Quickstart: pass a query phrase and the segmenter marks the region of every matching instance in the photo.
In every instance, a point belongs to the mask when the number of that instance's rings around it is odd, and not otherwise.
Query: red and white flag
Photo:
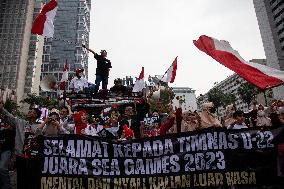
[[[266,89],[277,86],[283,84],[284,80],[284,72],[267,66],[256,63],[246,61],[241,57],[237,51],[232,48],[229,42],[223,40],[219,40],[203,35],[197,40],[193,41],[195,46],[200,50],[204,52],[220,63],[236,73],[241,77],[260,88],[261,89]]]
[[[175,79],[177,67],[177,57],[176,57],[172,64],[164,75],[161,79],[161,81],[166,82],[168,82],[173,83]]]
[[[142,91],[145,87],[144,78],[144,67],[142,67],[142,69],[137,80],[136,81],[133,88],[132,92],[138,92]]]
[[[32,29],[32,33],[35,34],[41,35],[45,37],[52,38],[54,34],[54,24],[53,24],[57,9],[57,1],[55,0],[51,0],[51,1],[44,5],[40,13],[36,18],[33,25]]]
[[[59,87],[60,90],[65,90],[66,84],[68,81],[68,69],[67,60],[66,63],[65,62],[63,72]]]

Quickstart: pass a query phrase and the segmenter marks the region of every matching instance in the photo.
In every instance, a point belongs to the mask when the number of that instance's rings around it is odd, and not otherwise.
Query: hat
[[[126,125],[124,125],[123,128],[125,134],[125,138],[128,139],[132,139],[134,135],[134,133],[132,129],[128,128],[128,126]]]
[[[76,72],[76,75],[82,72],[84,72],[84,69],[80,68],[77,68],[75,72]]]

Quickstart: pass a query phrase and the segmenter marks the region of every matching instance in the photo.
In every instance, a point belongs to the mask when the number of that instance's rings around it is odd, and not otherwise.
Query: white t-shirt
[[[75,92],[83,91],[85,89],[83,88],[88,88],[88,82],[85,78],[81,77],[82,78],[75,77],[71,80],[70,84],[70,88],[73,88]]]

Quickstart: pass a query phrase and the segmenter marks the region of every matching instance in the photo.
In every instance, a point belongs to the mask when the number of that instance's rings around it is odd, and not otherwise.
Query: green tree
[[[208,96],[208,101],[213,102],[214,105],[217,111],[218,114],[218,108],[222,106],[223,104],[223,97],[226,95],[217,87],[215,87],[213,88],[210,90],[209,89]]]
[[[198,98],[197,99],[197,104],[201,105],[201,101],[202,103],[204,99],[204,95],[200,94]]]
[[[251,84],[247,82],[242,84],[241,85],[238,89],[238,93],[243,101],[249,106],[254,97],[260,92],[258,88]]]
[[[226,94],[225,93],[222,99],[222,103],[223,107],[225,107],[230,104],[234,104],[236,101],[236,96],[234,94],[230,93]]]
[[[36,105],[43,107],[56,107],[58,104],[58,100],[56,99],[50,99],[46,97],[38,96],[35,94],[28,94],[27,98],[26,98],[21,102],[28,103],[32,108],[35,104]]]
[[[19,108],[19,107],[16,102],[10,99],[7,99],[4,105],[4,107],[7,111],[15,116],[23,118],[24,116],[25,115],[21,112],[20,112],[18,108]]]
[[[160,91],[160,95],[159,100],[153,100],[150,96],[150,100],[149,98],[148,101],[150,105],[150,110],[153,111],[155,110],[164,113],[169,113],[171,110],[171,103],[174,98],[175,95],[171,87],[165,87]]]

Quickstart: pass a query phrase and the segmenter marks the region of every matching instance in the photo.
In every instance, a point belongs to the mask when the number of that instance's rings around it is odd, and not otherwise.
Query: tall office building
[[[40,76],[41,74],[42,57],[43,51],[44,38],[41,36],[31,34],[30,39],[27,64],[26,74],[25,83],[24,93],[24,97],[28,94],[32,93],[38,95],[39,95]],[[33,21],[37,17],[40,12],[43,5],[43,4],[40,0],[36,0],[35,2],[33,16]]]
[[[42,62],[41,71],[41,80],[47,75],[54,75],[59,82],[62,76],[64,65],[67,61],[69,69],[69,73],[74,73],[76,68],[84,68],[86,77],[88,77],[88,52],[82,48],[81,44],[89,45],[90,19],[91,0],[59,0],[58,3],[58,8],[54,23],[55,32],[54,34],[54,38],[45,38],[43,50]]]
[[[32,92],[25,89],[33,86],[32,79],[31,82],[27,82],[27,78],[33,78],[34,73],[30,68],[28,61],[31,62],[30,57],[35,56],[35,51],[30,50],[31,29],[33,20],[33,16],[36,4],[36,0],[0,0],[0,68],[0,88],[8,88],[16,91],[17,99],[18,102],[22,100],[24,96],[24,92]],[[36,38],[35,43],[36,47],[38,41]],[[28,85],[26,88],[26,84]]]
[[[173,87],[173,91],[175,95],[175,97],[173,100],[173,107],[181,107],[183,111],[189,111],[187,110],[193,111],[197,110],[197,102],[195,92],[196,91],[191,88],[187,87]],[[179,97],[179,100],[176,98]]]
[[[277,69],[284,70],[284,0],[253,0],[256,14],[261,35],[263,43],[265,53],[267,61],[267,65]],[[279,99],[284,97],[284,86],[278,87],[273,89],[274,97]]]

